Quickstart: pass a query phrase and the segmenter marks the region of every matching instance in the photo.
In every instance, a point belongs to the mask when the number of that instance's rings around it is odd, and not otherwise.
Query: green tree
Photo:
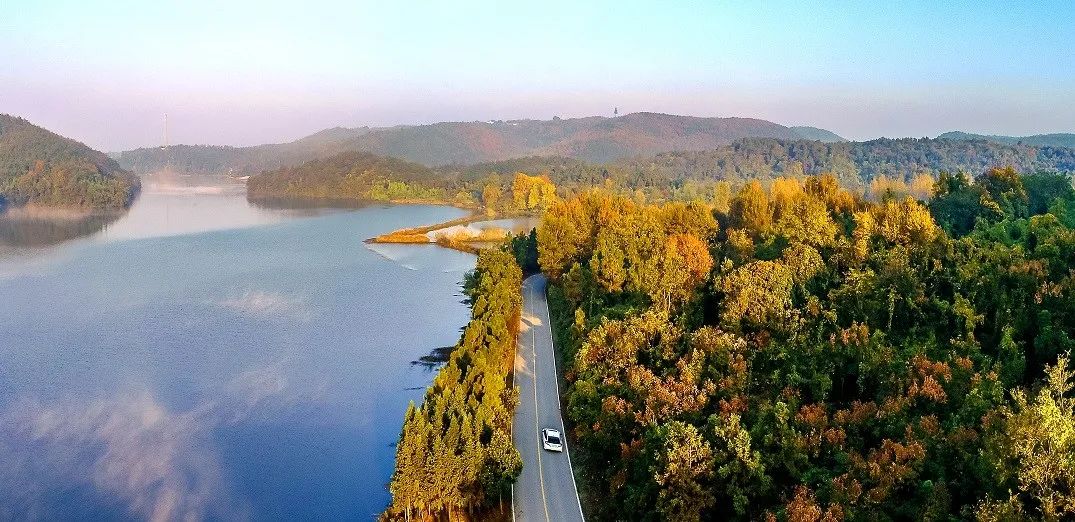
[[[703,512],[712,507],[716,500],[711,490],[715,464],[713,453],[708,443],[694,426],[677,421],[673,421],[657,429],[660,448],[654,471],[655,482],[660,488],[657,504],[657,510],[662,520],[675,521],[690,521],[701,520]]]
[[[390,485],[394,501],[384,515],[388,518],[408,518],[415,513],[436,518],[446,515],[482,512],[503,501],[522,468],[521,458],[511,443],[511,425],[518,392],[507,386],[521,305],[521,271],[509,250],[489,249],[479,253],[475,270],[464,279],[464,292],[472,309],[472,317],[457,345],[427,391],[421,407],[409,407],[397,448],[396,469]]]
[[[1070,201],[1075,200],[1075,190],[1072,186],[1071,176],[1055,172],[1039,172],[1022,176],[1021,180],[1027,194],[1028,211],[1029,215],[1036,215],[1048,213],[1057,200],[1065,200]]]

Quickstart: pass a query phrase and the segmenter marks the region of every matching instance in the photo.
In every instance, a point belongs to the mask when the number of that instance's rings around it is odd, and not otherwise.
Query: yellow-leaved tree
[[[755,180],[745,185],[731,202],[730,219],[733,226],[749,231],[756,235],[763,235],[769,232],[773,219],[773,210],[766,192],[759,182]]]
[[[555,186],[547,175],[531,176],[520,172],[516,173],[512,185],[512,196],[515,209],[528,211],[545,210],[557,200]]]
[[[983,502],[979,507],[979,519],[990,520],[997,512],[1049,520],[1069,520],[1075,517],[1075,398],[1069,395],[1075,387],[1075,373],[1068,369],[1072,356],[1068,353],[1060,357],[1055,365],[1046,366],[1046,384],[1031,399],[1022,388],[1012,392],[1014,406],[1001,408],[1002,426],[989,445],[991,459],[1002,487],[1014,485],[1015,489],[1007,500]]]

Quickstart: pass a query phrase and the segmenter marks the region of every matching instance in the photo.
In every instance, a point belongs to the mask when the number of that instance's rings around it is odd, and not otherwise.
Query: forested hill
[[[828,143],[846,142],[846,139],[830,131],[814,127],[804,126],[795,126],[790,128],[797,135],[799,139],[820,141]]]
[[[800,177],[830,172],[846,187],[864,187],[880,181],[910,182],[923,173],[935,178],[941,172],[982,172],[990,168],[1011,166],[1021,172],[1055,171],[1075,173],[1075,149],[932,139],[882,139],[865,142],[822,143],[817,141],[746,138],[711,150],[667,153],[607,163],[591,163],[561,156],[531,156],[464,166],[429,168],[419,164],[365,153],[347,152],[325,159],[270,171],[252,177],[248,185],[251,198],[377,199],[399,201],[435,201],[471,206],[483,204],[487,187],[495,197],[508,192],[517,172],[548,176],[553,183],[570,192],[594,186],[610,185],[622,190],[641,191],[651,200],[709,198],[712,183],[722,181],[737,185],[750,180],[768,181],[782,176]]]
[[[248,174],[288,166],[346,151],[362,151],[409,160],[429,166],[476,163],[539,155],[557,155],[593,162],[603,162],[676,150],[707,150],[747,137],[841,141],[840,137],[828,131],[809,127],[787,127],[764,120],[745,118],[705,118],[647,113],[638,113],[613,118],[595,117],[572,119],[498,121],[484,122],[446,122],[427,125],[381,128],[329,129],[294,142],[248,147],[197,146],[181,145],[167,149],[145,148],[119,153],[119,161],[124,167],[139,173],[151,172],[168,166],[191,173],[223,173]]]
[[[651,158],[619,162],[612,171],[648,184],[663,184],[669,181],[770,179],[775,176],[832,173],[846,186],[860,185],[883,175],[894,178],[909,179],[919,173],[960,172],[981,172],[993,166],[1012,166],[1023,173],[1043,170],[1069,172],[1075,171],[1075,149],[1046,146],[1005,145],[982,141],[904,138],[900,139],[880,139],[863,142],[828,143],[769,139],[745,139],[713,150],[663,153]]]
[[[312,160],[296,167],[286,167],[251,177],[247,185],[249,199],[283,198],[320,199],[376,199],[393,200],[416,199],[440,200],[444,198],[443,182],[434,181],[439,177],[430,169],[420,164],[363,152],[344,152],[325,159]],[[432,187],[425,193],[421,190],[404,193],[397,188],[414,186],[421,181]]]
[[[52,206],[72,206],[92,208],[122,208],[130,203],[139,186],[137,177],[122,169],[117,162],[106,155],[74,140],[60,136],[17,117],[0,113],[0,204],[34,204]]]
[[[1003,144],[1022,144],[1038,146],[1069,147],[1075,149],[1075,134],[1071,133],[1060,133],[1022,136],[985,135],[969,133],[958,131],[954,131],[941,134],[937,139],[942,139],[961,140],[965,141],[972,140],[979,140]]]
[[[559,186],[567,188],[582,188],[610,183],[619,188],[638,189],[660,193],[678,189],[692,182],[728,181],[736,183],[755,179],[765,181],[782,176],[800,176],[832,173],[847,187],[861,187],[882,176],[908,181],[923,173],[935,176],[941,172],[983,172],[989,168],[1011,166],[1022,172],[1052,171],[1075,172],[1075,149],[929,139],[881,139],[865,142],[822,143],[814,141],[747,138],[711,150],[661,153],[650,157],[627,159],[605,164],[593,164],[565,157],[527,157],[460,167],[441,168],[442,179],[469,182],[488,180],[490,174],[509,176],[516,172],[545,173]]]

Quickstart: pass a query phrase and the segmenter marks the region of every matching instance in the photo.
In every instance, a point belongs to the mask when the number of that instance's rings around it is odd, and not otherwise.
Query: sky
[[[163,114],[168,113],[170,143],[242,145],[289,141],[325,128],[500,119],[572,117],[646,111],[688,115],[757,117],[783,124],[824,127],[850,139],[934,135],[951,130],[1016,135],[1075,131],[1075,2],[919,1],[614,2],[392,1],[106,1],[0,0],[0,113],[13,114],[107,152],[163,143]]]

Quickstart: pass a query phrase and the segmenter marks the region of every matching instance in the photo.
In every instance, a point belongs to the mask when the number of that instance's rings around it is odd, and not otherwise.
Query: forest
[[[1005,144],[1049,145],[1056,147],[1062,147],[1075,148],[1075,134],[1069,133],[1057,133],[1026,136],[982,135],[956,131],[943,133],[937,137],[942,138],[956,140],[982,140]]]
[[[432,179],[432,170],[419,164],[363,152],[345,152],[328,158],[309,161],[297,167],[282,168],[251,177],[247,184],[248,197],[253,200],[270,198],[387,200],[391,198],[443,200],[447,195],[444,188],[429,185],[423,186],[417,182]]]
[[[920,177],[936,178],[941,172],[982,172],[994,165],[1010,165],[1022,172],[1050,171],[1075,173],[1075,149],[1019,144],[1009,145],[980,141],[920,139],[882,139],[865,142],[790,141],[766,138],[746,138],[715,149],[697,152],[673,152],[600,164],[556,156],[533,156],[466,166],[425,167],[419,164],[361,152],[347,152],[294,167],[286,167],[251,177],[248,186],[251,199],[294,197],[313,199],[354,199],[446,203],[468,208],[486,207],[487,194],[509,194],[518,172],[548,176],[560,194],[570,196],[594,187],[602,187],[651,202],[690,201],[717,191],[735,189],[755,179],[767,185],[777,178],[830,174],[846,189],[866,194],[880,181],[911,184]]]
[[[123,170],[109,157],[82,144],[55,134],[19,118],[0,114],[0,209],[6,204],[17,205],[31,204],[47,206],[62,206],[92,209],[120,209],[129,206],[141,186],[137,177]]]
[[[586,190],[551,206],[537,230],[538,263],[551,280],[549,300],[566,382],[565,413],[591,519],[607,520],[976,520],[1065,519],[1075,518],[1075,398],[1071,351],[1075,344],[1075,196],[1069,176],[1054,173],[1024,174],[1008,168],[988,170],[977,177],[941,174],[926,201],[887,192],[868,198],[840,186],[837,176],[776,177],[767,188],[755,180],[744,184],[730,197],[650,204],[604,190]]]
[[[779,177],[798,177],[831,173],[843,187],[852,190],[861,190],[880,177],[909,181],[922,174],[936,176],[943,172],[982,172],[995,165],[1010,165],[1022,172],[1052,171],[1075,172],[1075,149],[1041,146],[1005,145],[981,141],[964,141],[929,139],[881,139],[864,142],[825,143],[817,141],[792,141],[764,138],[746,138],[712,150],[691,152],[672,152],[598,165],[562,158],[530,158],[472,166],[461,170],[460,180],[467,181],[478,179],[489,171],[504,174],[514,166],[528,172],[546,172],[561,189],[570,193],[601,185],[623,191],[639,191],[651,201],[693,199],[693,195],[682,193],[694,189],[711,190],[714,183],[724,181],[737,186],[755,179],[767,183]]]
[[[522,272],[511,252],[492,248],[479,253],[475,270],[467,275],[463,283],[464,295],[472,310],[472,316],[458,343],[428,389],[421,406],[409,405],[397,447],[395,471],[389,488],[394,499],[382,519],[427,519],[465,515],[476,516],[496,510],[510,510],[511,487],[522,468],[522,461],[511,440],[511,423],[519,395],[510,380],[522,303],[520,291]]]
[[[1075,517],[1075,400],[1071,350],[1075,343],[1075,193],[1070,175],[1051,172],[1024,174],[1008,167],[992,168],[973,179],[965,173],[918,176],[909,182],[881,175],[863,190],[843,188],[835,175],[784,176],[696,194],[688,201],[649,202],[633,193],[596,187],[559,198],[547,178],[518,174],[511,199],[486,193],[486,199],[524,205],[531,196],[544,216],[537,230],[479,254],[477,269],[463,282],[473,319],[419,407],[409,407],[399,445],[388,518],[484,517],[501,512],[507,489],[522,468],[510,441],[510,422],[517,399],[510,384],[510,354],[519,313],[521,272],[543,271],[550,279],[549,300],[565,384],[564,411],[588,513],[598,520],[764,519],[769,520],[1059,520]]]
[[[297,167],[279,169],[251,177],[247,184],[248,198],[255,201],[265,199],[290,198],[324,200],[360,200],[405,203],[429,203],[450,204],[465,208],[483,209],[492,214],[499,212],[526,213],[542,211],[556,196],[555,186],[547,175],[529,175],[514,171],[509,176],[490,175],[469,183],[458,183],[458,176],[444,174],[419,164],[363,152],[347,152],[320,160],[314,160]]]

